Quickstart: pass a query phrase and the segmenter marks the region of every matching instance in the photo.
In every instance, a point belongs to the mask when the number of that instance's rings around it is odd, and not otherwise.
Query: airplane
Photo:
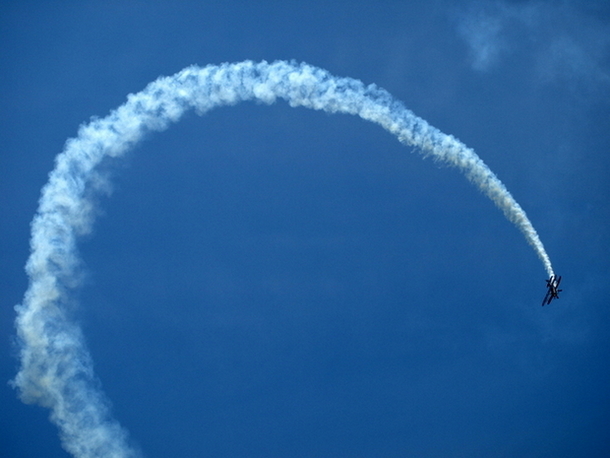
[[[559,299],[559,292],[563,292],[558,287],[561,281],[561,276],[557,277],[553,275],[548,279],[546,281],[548,290],[544,299],[543,298],[542,306],[547,305],[551,303],[553,299]]]

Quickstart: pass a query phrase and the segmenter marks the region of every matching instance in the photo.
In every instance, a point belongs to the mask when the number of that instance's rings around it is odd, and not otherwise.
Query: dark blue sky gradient
[[[93,116],[103,116],[159,76],[172,74],[189,65],[252,60],[296,59],[385,88],[418,115],[472,147],[508,187],[535,225],[565,288],[561,299],[543,308],[545,270],[519,232],[459,172],[412,153],[378,126],[347,115],[329,115],[279,103],[272,106],[246,104],[218,109],[200,117],[190,113],[164,133],[151,135],[122,161],[108,165],[113,175],[113,196],[100,199],[100,214],[92,234],[79,243],[85,271],[75,318],[81,325],[101,384],[117,418],[146,457],[402,457],[406,456],[597,457],[610,456],[609,285],[610,9],[605,2],[462,2],[437,1],[429,2],[179,2],[4,2],[0,9],[0,175],[0,282],[0,378],[6,382],[17,372],[13,306],[21,301],[28,284],[23,268],[28,255],[30,223],[42,188],[65,141]],[[45,409],[20,403],[14,390],[5,382],[0,390],[0,455],[14,458],[67,457]]]

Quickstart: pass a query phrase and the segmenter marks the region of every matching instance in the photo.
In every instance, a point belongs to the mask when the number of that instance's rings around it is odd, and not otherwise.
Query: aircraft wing
[[[542,302],[542,306],[550,304],[553,298],[550,289],[545,296]]]

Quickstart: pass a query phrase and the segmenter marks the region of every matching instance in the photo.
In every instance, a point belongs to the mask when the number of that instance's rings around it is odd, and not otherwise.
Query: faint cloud
[[[543,52],[539,53],[536,63],[537,75],[542,82],[550,82],[561,81],[575,84],[584,89],[593,89],[598,86],[610,86],[610,70],[608,65],[610,56],[610,29],[596,31],[594,28],[584,27],[578,31],[570,31],[550,37],[544,48]]]
[[[587,91],[610,88],[610,24],[604,16],[585,11],[575,2],[538,1],[515,2],[503,1],[484,2],[476,1],[461,9],[453,11],[458,33],[468,46],[472,69],[481,72],[486,72],[502,65],[510,57],[516,56],[526,65],[537,82],[545,84],[553,83],[570,84]]]
[[[462,16],[458,28],[459,33],[469,46],[472,63],[473,68],[478,71],[487,71],[498,61],[501,51],[507,46],[502,40],[501,33],[504,26],[501,17],[492,15],[482,9],[477,11],[472,11]]]

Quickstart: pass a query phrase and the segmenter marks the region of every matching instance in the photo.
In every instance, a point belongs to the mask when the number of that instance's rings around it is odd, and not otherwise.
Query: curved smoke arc
[[[76,138],[68,140],[64,150],[56,159],[56,166],[42,192],[37,213],[32,223],[31,253],[26,266],[29,284],[23,303],[16,306],[16,325],[20,346],[21,367],[13,382],[25,402],[36,403],[51,409],[51,419],[59,428],[64,448],[77,458],[108,457],[118,458],[138,456],[138,452],[129,445],[126,432],[110,415],[104,396],[97,386],[89,354],[84,344],[80,328],[68,319],[69,291],[77,283],[79,261],[76,248],[77,237],[88,231],[94,219],[94,197],[103,187],[103,179],[96,168],[104,158],[121,156],[149,132],[164,130],[191,108],[202,114],[214,108],[249,100],[270,104],[284,98],[292,107],[301,106],[333,113],[350,113],[378,124],[393,134],[404,144],[417,147],[421,153],[456,167],[501,209],[507,218],[522,232],[541,260],[549,276],[554,275],[551,263],[535,230],[523,210],[496,176],[472,150],[453,137],[443,133],[412,113],[386,91],[374,85],[366,86],[356,79],[335,77],[323,69],[293,62],[255,63],[246,61],[240,63],[189,67],[170,77],[161,77],[136,94],[129,95],[126,103],[102,119],[95,119],[80,128]]]

